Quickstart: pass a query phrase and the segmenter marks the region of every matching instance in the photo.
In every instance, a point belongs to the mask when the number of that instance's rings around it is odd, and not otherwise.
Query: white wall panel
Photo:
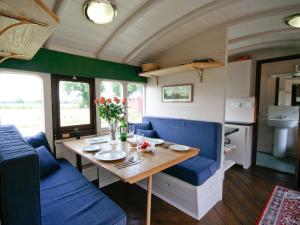
[[[165,76],[159,78],[159,84],[158,88],[149,78],[146,88],[146,115],[171,117],[200,120],[222,122],[224,121],[225,77],[225,67],[220,68],[208,69],[203,72],[204,74],[203,83],[200,83],[199,77],[195,71],[172,74]],[[226,34],[225,28],[218,27],[207,32],[207,33],[199,35],[187,40],[171,49],[165,52],[154,60],[158,65],[167,66],[175,65],[187,62],[191,62],[194,58],[205,57],[209,57],[225,62]],[[188,83],[193,84],[194,92],[192,103],[163,103],[161,100],[161,90],[162,86],[178,84],[186,84]]]

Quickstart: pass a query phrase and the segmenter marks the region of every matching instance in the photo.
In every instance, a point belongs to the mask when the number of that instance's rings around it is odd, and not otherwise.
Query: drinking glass
[[[130,124],[128,127],[128,131],[130,135],[130,136],[134,136],[134,132],[135,128],[134,124]]]
[[[141,135],[136,135],[136,139],[137,149],[138,155],[140,159],[142,158],[141,155],[141,146],[143,145],[144,141],[144,134],[139,134]]]

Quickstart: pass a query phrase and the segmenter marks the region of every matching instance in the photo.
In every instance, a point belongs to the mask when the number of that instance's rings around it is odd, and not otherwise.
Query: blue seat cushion
[[[96,187],[91,183],[81,174],[67,161],[63,159],[59,159],[58,162],[60,165],[61,169],[51,174],[41,181],[41,202],[42,224],[45,225],[126,225],[126,221],[127,219],[124,211]]]
[[[39,159],[40,170],[40,174],[41,178],[43,178],[49,175],[54,172],[60,168],[60,166],[56,160],[51,154],[48,149],[44,146],[41,146],[35,149],[38,155]]]
[[[135,134],[140,135],[141,135],[141,134],[145,136],[145,137],[154,138],[158,138],[157,132],[153,130],[147,130],[137,129],[137,133]]]
[[[25,137],[25,139],[33,148],[37,148],[41,146],[45,146],[52,155],[52,152],[49,144],[47,140],[46,136],[44,132],[39,132],[39,133],[33,136],[27,137]]]
[[[152,130],[152,127],[150,122],[144,122],[142,123],[132,123],[134,126],[134,134],[137,134],[137,130],[139,129],[144,130]]]
[[[217,168],[217,162],[214,160],[204,157],[202,157],[198,155],[181,163],[174,166],[164,171],[166,173],[179,179],[191,184],[195,186],[198,186],[202,184],[211,176],[216,172]]]

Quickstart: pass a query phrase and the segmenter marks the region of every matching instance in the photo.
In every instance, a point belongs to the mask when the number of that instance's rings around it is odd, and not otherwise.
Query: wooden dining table
[[[121,150],[126,152],[126,158],[120,160],[114,161],[101,161],[95,158],[95,152],[87,152],[83,150],[84,147],[89,145],[84,139],[75,140],[65,141],[63,143],[66,148],[76,153],[77,165],[79,167],[81,167],[81,157],[86,159],[95,165],[104,168],[112,173],[118,177],[123,181],[128,183],[133,184],[147,178],[148,179],[147,198],[147,211],[146,224],[150,225],[151,215],[151,207],[152,185],[152,176],[166,169],[197,155],[199,153],[199,149],[193,148],[192,147],[187,151],[182,152],[171,150],[163,145],[156,145],[153,153],[141,153],[139,156],[137,149],[127,142],[115,141],[117,142],[113,144],[107,143],[95,144],[100,145],[101,149],[100,151],[112,150],[113,151]],[[117,168],[116,165],[126,161],[132,157],[139,157],[142,161],[138,164],[133,165],[120,169]]]

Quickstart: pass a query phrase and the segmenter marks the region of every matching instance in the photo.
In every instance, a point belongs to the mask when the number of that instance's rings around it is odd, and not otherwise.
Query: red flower
[[[106,103],[106,99],[103,97],[101,97],[100,100],[98,100],[101,104],[105,104]]]
[[[99,100],[100,99],[95,99],[94,102],[94,104],[97,104]]]
[[[112,102],[112,101],[109,97],[106,101],[108,104]]]
[[[114,97],[114,101],[117,105],[118,104],[120,103],[120,99],[119,99],[116,97]]]
[[[123,105],[127,104],[127,99],[125,97],[122,101],[122,104],[125,104]]]

